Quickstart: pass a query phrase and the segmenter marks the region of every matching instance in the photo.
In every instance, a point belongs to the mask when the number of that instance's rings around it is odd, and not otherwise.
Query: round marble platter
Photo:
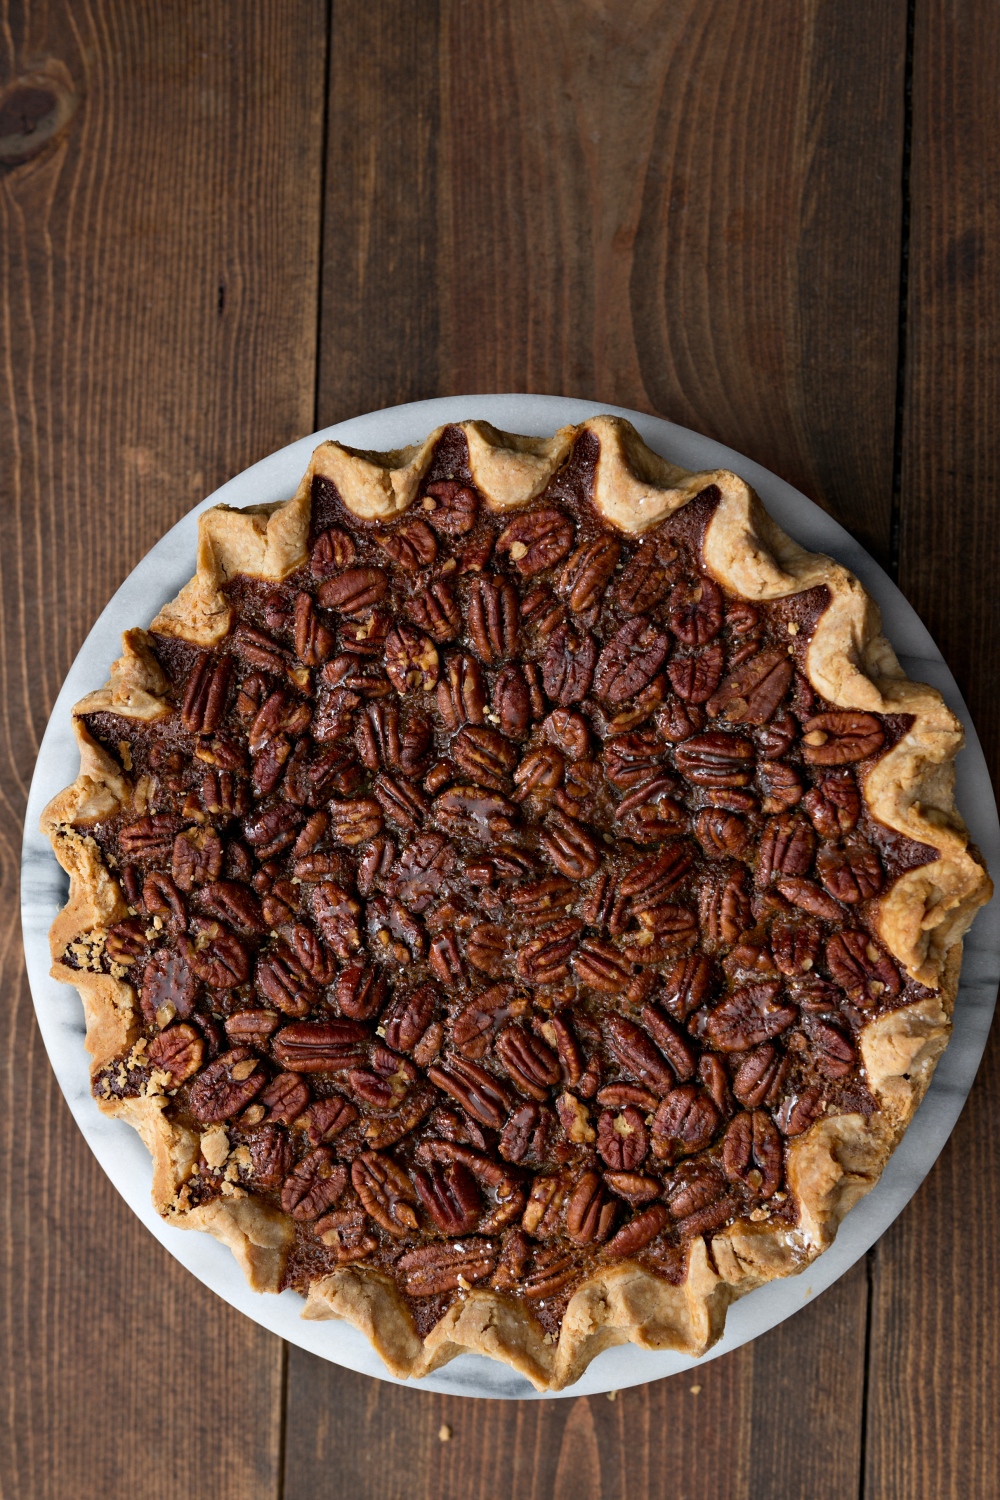
[[[151,1161],[137,1134],[125,1123],[102,1117],[90,1093],[82,1006],[76,991],[51,979],[47,932],[68,891],[68,881],[37,828],[45,802],[75,778],[79,762],[70,727],[70,708],[81,696],[105,683],[124,628],[146,624],[193,574],[199,512],[219,502],[238,507],[285,500],[294,492],[314,446],[326,437],[369,450],[392,450],[419,440],[440,424],[480,417],[507,431],[541,436],[605,411],[629,418],[652,449],[690,470],[729,468],[751,483],[776,521],[806,548],[827,553],[852,570],[881,606],[885,629],[910,677],[935,685],[965,725],[968,746],[958,760],[957,802],[991,870],[1000,872],[1000,826],[986,762],[957,686],[925,627],[891,580],[838,523],[789,484],[719,443],[660,419],[576,399],[517,394],[443,398],[405,405],[355,418],[295,442],[230,480],[169,531],[123,583],[87,637],[63,685],[42,742],[28,800],[22,869],[22,915],[28,974],[42,1036],[63,1094],[92,1151],[125,1201],[167,1250],[209,1288],[265,1328],[324,1359],[380,1379],[393,1380],[361,1332],[342,1322],[303,1322],[299,1294],[261,1295],[251,1292],[229,1251],[208,1235],[168,1227],[151,1208]],[[703,1359],[714,1359],[776,1326],[833,1283],[867,1251],[908,1203],[940,1153],[966,1100],[984,1049],[1000,977],[1000,895],[980,912],[968,936],[951,1040],[924,1101],[875,1189],[847,1217],[833,1246],[800,1275],[762,1287],[731,1306],[724,1337]],[[625,1345],[602,1352],[565,1396],[602,1393],[689,1371],[700,1362],[680,1354]],[[418,1388],[464,1396],[540,1399],[525,1378],[484,1357],[466,1353],[418,1383]]]

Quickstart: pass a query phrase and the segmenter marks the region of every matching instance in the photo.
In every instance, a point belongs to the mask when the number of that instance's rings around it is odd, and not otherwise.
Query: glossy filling
[[[98,1097],[166,1092],[168,1117],[202,1133],[202,1159],[181,1192],[182,1207],[252,1192],[291,1215],[297,1230],[284,1281],[299,1290],[343,1263],[362,1262],[391,1274],[423,1335],[470,1286],[489,1287],[525,1301],[548,1333],[555,1333],[572,1290],[599,1267],[627,1259],[679,1281],[689,1241],[740,1219],[791,1226],[798,1211],[784,1184],[786,1144],[825,1113],[873,1110],[855,1040],[867,1020],[928,993],[903,976],[872,933],[879,894],[904,871],[937,857],[872,819],[859,790],[869,769],[909,728],[908,718],[838,711],[815,695],[804,675],[805,652],[828,599],[825,587],[759,606],[729,595],[705,573],[701,540],[719,497],[710,486],[651,534],[627,537],[604,523],[589,502],[598,440],[585,433],[544,493],[523,511],[496,517],[472,487],[463,435],[447,429],[413,508],[390,526],[356,520],[326,480],[314,481],[311,563],[278,586],[239,576],[228,588],[233,628],[213,652],[153,636],[177,707],[152,726],[103,712],[86,723],[137,787],[131,810],[91,829],[131,908],[101,950],[76,944],[65,961],[110,972],[136,985],[144,1026],[139,1043],[95,1080]]]

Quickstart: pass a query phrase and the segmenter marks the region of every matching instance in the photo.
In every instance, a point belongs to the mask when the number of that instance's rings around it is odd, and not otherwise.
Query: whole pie
[[[72,888],[51,933],[55,975],[81,991],[99,1108],[134,1125],[153,1154],[155,1207],[174,1226],[206,1230],[228,1244],[256,1290],[302,1292],[305,1318],[345,1318],[364,1330],[393,1374],[418,1376],[468,1349],[505,1361],[543,1390],[565,1387],[610,1343],[702,1353],[721,1334],[729,1302],[772,1278],[798,1272],[829,1244],[844,1213],[872,1187],[912,1116],[948,1037],[964,932],[992,887],[952,802],[960,726],[935,691],[905,678],[857,579],[826,557],[805,553],[771,522],[748,486],[731,472],[686,473],[648,450],[628,422],[600,416],[541,441],[472,421],[440,428],[417,447],[382,455],[321,443],[294,498],[279,506],[211,509],[201,517],[196,574],[147,629],[128,630],[108,684],[73,709],[82,770],[42,818]]]

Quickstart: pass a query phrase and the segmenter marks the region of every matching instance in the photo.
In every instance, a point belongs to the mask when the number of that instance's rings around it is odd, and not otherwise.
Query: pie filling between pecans
[[[147,720],[103,709],[81,722],[134,789],[130,799],[87,826],[128,907],[99,943],[71,943],[61,964],[128,982],[141,1008],[126,1048],[93,1076],[102,1104],[162,1092],[165,1117],[201,1141],[175,1206],[180,1211],[252,1195],[295,1224],[279,1285],[303,1291],[341,1266],[359,1264],[391,1277],[422,1339],[473,1286],[519,1301],[551,1341],[575,1290],[605,1268],[627,1262],[675,1286],[684,1280],[691,1243],[740,1221],[794,1232],[800,1210],[785,1173],[789,1144],[823,1118],[876,1112],[857,1038],[875,1018],[933,995],[888,953],[876,919],[884,891],[940,854],[879,821],[863,796],[866,776],[910,731],[913,715],[846,710],[819,696],[807,677],[806,655],[831,595],[826,585],[755,603],[722,587],[707,568],[702,543],[721,496],[709,482],[647,534],[629,534],[605,521],[592,499],[600,439],[584,428],[542,492],[516,512],[496,513],[476,490],[463,430],[443,429],[409,507],[392,522],[359,519],[327,477],[313,477],[308,561],[280,581],[237,574],[224,583],[231,628],[210,650],[156,630],[146,640],[168,684],[169,713]]]

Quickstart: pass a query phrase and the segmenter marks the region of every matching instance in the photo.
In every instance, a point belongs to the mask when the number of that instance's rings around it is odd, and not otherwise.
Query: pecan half
[[[309,1086],[297,1073],[283,1072],[277,1075],[258,1097],[258,1104],[266,1110],[265,1120],[269,1123],[291,1124],[302,1115],[309,1105],[311,1096]]]
[[[765,813],[775,813],[796,806],[803,797],[804,788],[801,776],[794,766],[778,761],[767,760],[760,763],[757,769],[757,777],[762,796],[762,808]]]
[[[834,711],[817,715],[807,720],[803,727],[802,755],[807,764],[826,766],[837,766],[860,761],[880,750],[885,742],[884,730],[875,715],[853,711]]]
[[[788,901],[802,910],[827,921],[836,922],[842,920],[842,911],[835,901],[813,881],[796,877],[782,876],[777,879],[775,883],[780,894]]]
[[[737,1099],[748,1110],[756,1109],[764,1103],[773,1101],[777,1096],[788,1072],[789,1064],[787,1057],[771,1043],[764,1042],[746,1053],[733,1079],[732,1090]]]
[[[608,1046],[626,1073],[638,1083],[646,1085],[657,1095],[663,1095],[673,1087],[674,1073],[644,1030],[622,1016],[613,1015],[606,1018],[604,1030]]]
[[[774,962],[780,972],[790,977],[807,973],[813,969],[819,954],[822,937],[821,930],[817,923],[807,918],[786,917],[778,915],[772,925],[770,942]]]
[[[678,770],[690,781],[697,785],[714,788],[744,787],[750,785],[753,777],[754,761],[754,748],[750,739],[715,730],[693,736],[677,745],[674,754]]]
[[[207,1067],[191,1084],[188,1097],[188,1107],[191,1114],[202,1124],[220,1123],[238,1113],[262,1090],[267,1081],[267,1075],[259,1060],[248,1049],[240,1047],[225,1053]]]
[[[408,1176],[391,1158],[368,1150],[356,1158],[351,1167],[351,1180],[365,1210],[372,1219],[396,1239],[419,1227],[413,1205],[417,1203],[417,1194]]]
[[[355,561],[356,551],[353,540],[348,533],[338,528],[332,527],[320,534],[313,547],[310,559],[310,570],[314,578],[321,580],[329,577],[349,567]]]
[[[256,896],[246,885],[233,881],[218,881],[203,886],[197,893],[196,901],[199,909],[208,916],[223,922],[242,936],[249,938],[258,937],[267,931]]]
[[[699,894],[699,920],[704,940],[715,946],[731,946],[743,932],[753,924],[749,893],[745,890],[746,872],[743,865],[723,869],[703,881]]]
[[[416,574],[434,563],[438,551],[436,539],[428,526],[418,518],[398,527],[394,532],[376,535],[376,542],[404,573]]]
[[[500,670],[494,682],[492,699],[494,711],[504,734],[513,739],[523,739],[530,730],[533,719],[542,711],[541,695],[528,676],[529,666],[534,674],[538,669],[532,664],[509,663]]]
[[[510,894],[510,903],[516,921],[532,928],[542,927],[565,917],[577,898],[578,890],[574,883],[558,876],[548,878],[522,886]]]
[[[463,621],[460,608],[452,590],[446,582],[439,579],[433,581],[408,599],[405,605],[406,612],[415,625],[439,644],[452,640],[460,633]]]
[[[385,571],[372,567],[359,567],[347,569],[321,583],[317,595],[320,605],[324,608],[347,615],[360,615],[383,601],[389,593],[389,581]]]
[[[621,552],[620,543],[610,535],[603,534],[577,547],[565,563],[556,582],[556,590],[566,597],[570,607],[574,612],[584,612],[599,601],[617,565]]]
[[[568,879],[581,882],[596,873],[600,863],[600,850],[587,826],[553,808],[539,833],[539,844],[557,870]]]
[[[469,636],[481,660],[490,665],[495,664],[514,653],[517,647],[520,613],[517,592],[508,579],[491,575],[481,575],[470,583],[467,604],[467,625]]]
[[[579,1179],[569,1198],[566,1211],[566,1231],[569,1238],[577,1245],[588,1245],[605,1241],[612,1229],[617,1212],[617,1205],[607,1194],[600,1176],[596,1171],[586,1171]]]
[[[721,644],[715,641],[697,653],[675,657],[668,666],[668,674],[672,687],[679,697],[690,704],[703,704],[711,698],[720,681],[723,665],[723,652]]]
[[[768,820],[759,846],[756,877],[757,888],[763,889],[777,876],[803,877],[809,873],[816,847],[815,833],[809,823],[801,814],[785,813]]]
[[[662,1232],[669,1220],[669,1212],[665,1204],[655,1203],[638,1213],[613,1236],[604,1247],[604,1254],[611,1259],[623,1259],[635,1254],[646,1246]]]
[[[627,1105],[618,1113],[607,1110],[599,1114],[597,1126],[597,1149],[606,1165],[614,1171],[634,1171],[644,1161],[649,1149],[649,1141],[643,1116],[634,1105]]]
[[[582,925],[578,919],[566,918],[547,924],[537,936],[519,947],[516,961],[517,973],[530,984],[550,984],[559,982],[567,977],[569,972],[568,961],[575,948]]]
[[[388,677],[399,693],[404,694],[410,691],[430,691],[439,679],[439,654],[436,646],[429,636],[408,625],[398,624],[390,630],[385,643],[385,664]]]
[[[708,699],[707,708],[710,715],[723,718],[732,723],[763,725],[770,720],[787,693],[793,678],[793,664],[788,655],[773,651],[757,653],[730,674]]]
[[[436,701],[438,712],[446,728],[452,731],[459,729],[465,724],[482,724],[485,716],[486,696],[481,667],[475,658],[461,653],[446,658],[443,675],[437,686]]]
[[[209,987],[219,989],[231,989],[245,982],[250,974],[250,957],[242,942],[221,924],[205,918],[195,917],[190,924],[196,938],[193,943],[186,939],[182,941],[180,948],[196,978]]]
[[[863,931],[847,929],[832,936],[826,945],[826,959],[831,976],[847,993],[856,1005],[865,1009],[899,994],[901,987],[899,972],[889,956]]]
[[[357,1021],[336,1019],[325,1022],[300,1022],[286,1026],[274,1037],[273,1050],[276,1059],[286,1069],[303,1073],[332,1073],[363,1066],[365,1059],[359,1045],[369,1039],[368,1029]]]
[[[820,837],[833,839],[852,832],[856,826],[860,816],[861,802],[858,786],[851,772],[847,770],[828,774],[804,795],[803,805]]]
[[[677,1026],[670,1021],[656,1005],[647,1004],[643,1007],[642,1016],[643,1024],[654,1040],[659,1050],[669,1061],[677,1077],[678,1082],[684,1082],[693,1076],[695,1069],[695,1055]]]
[[[198,992],[198,984],[190,964],[183,952],[161,947],[148,960],[144,968],[140,988],[140,998],[143,1014],[148,1022],[154,1022],[161,1014],[170,1019],[177,1017],[184,1019],[191,1015]]]
[[[589,937],[583,939],[571,960],[574,971],[581,983],[602,993],[610,994],[621,993],[627,988],[634,972],[633,965],[628,956],[613,946],[598,939]]]
[[[382,810],[378,801],[373,798],[357,798],[352,800],[332,800],[329,804],[330,834],[335,841],[349,847],[353,847],[374,837],[380,832],[382,825]]]
[[[616,589],[616,602],[623,611],[630,614],[640,614],[651,610],[665,599],[676,576],[678,561],[678,551],[667,538],[654,534],[644,539],[634,556],[624,570]]]
[[[219,657],[204,652],[199,657],[186,682],[182,703],[181,716],[183,727],[191,733],[211,733],[219,726],[225,715],[232,661],[229,656]]]
[[[781,1133],[788,1137],[792,1137],[803,1134],[820,1116],[824,1112],[825,1104],[821,1088],[815,1085],[805,1088],[801,1093],[788,1095],[782,1103],[775,1116],[775,1121]]]
[[[609,1171],[604,1174],[604,1181],[611,1190],[635,1207],[651,1201],[659,1196],[663,1186],[658,1178],[635,1172],[625,1172]]]
[[[223,849],[221,841],[212,829],[194,828],[178,834],[173,843],[171,857],[171,876],[181,891],[189,894],[196,886],[217,881],[222,869]]]
[[[256,986],[272,1004],[285,1014],[298,1018],[307,1015],[318,998],[318,991],[309,978],[299,967],[292,952],[280,943],[271,952],[258,958],[256,973]]]
[[[295,806],[279,803],[250,818],[243,824],[245,837],[261,861],[270,860],[294,843],[304,817]]]
[[[684,1084],[668,1092],[658,1107],[653,1123],[653,1152],[662,1159],[669,1161],[701,1151],[711,1144],[721,1124],[719,1112],[711,1098],[694,1084]]]
[[[148,1055],[153,1067],[168,1072],[175,1087],[195,1074],[201,1067],[204,1055],[204,1042],[193,1026],[183,1023],[166,1028],[151,1040],[148,1049]]]
[[[317,1218],[337,1202],[346,1187],[348,1175],[347,1168],[336,1163],[332,1152],[328,1147],[320,1146],[306,1156],[285,1180],[281,1195],[281,1208],[299,1222]]]
[[[454,1019],[452,1033],[454,1045],[467,1057],[479,1059],[485,1056],[492,1038],[493,1030],[512,1016],[523,1014],[527,1009],[528,1001],[510,985],[497,985],[476,995],[465,1005]]]
[[[548,1089],[560,1081],[560,1070],[557,1057],[541,1039],[520,1027],[513,1024],[504,1029],[497,1038],[496,1051],[508,1075],[518,1089],[541,1102],[546,1099]]]
[[[375,798],[388,821],[409,832],[415,832],[421,825],[430,805],[423,793],[409,781],[381,774],[374,782],[372,788]]]
[[[602,648],[594,674],[595,693],[606,702],[613,705],[623,703],[648,686],[662,666],[670,650],[669,637],[642,615],[633,618],[620,627]]]
[[[336,638],[317,617],[313,600],[309,594],[301,591],[295,598],[294,627],[295,652],[299,660],[307,667],[316,667],[327,661],[333,653]]]
[[[739,1052],[773,1038],[788,1028],[797,1017],[797,1009],[792,1005],[779,1003],[780,985],[773,981],[739,988],[707,1015],[705,1029],[713,1047],[722,1052]]]
[[[561,561],[571,550],[574,538],[573,523],[560,511],[549,508],[540,509],[516,516],[498,536],[495,546],[497,552],[507,554],[517,570],[524,578],[531,577]]]
[[[254,1185],[265,1190],[277,1188],[281,1186],[293,1163],[293,1151],[286,1132],[277,1125],[267,1125],[256,1134],[250,1142],[251,1172]]]
[[[438,995],[432,984],[423,984],[413,991],[396,993],[391,1004],[383,1014],[382,1025],[387,1046],[397,1051],[411,1052],[431,1023],[438,1003]]]
[[[683,644],[690,646],[702,646],[713,640],[722,628],[724,616],[721,589],[706,575],[691,581],[678,581],[671,590],[667,616],[670,629]]]
[[[143,818],[120,829],[118,838],[119,848],[122,854],[133,859],[144,859],[157,862],[169,859],[179,820],[168,814],[154,814]]]
[[[723,1169],[730,1180],[747,1186],[763,1199],[771,1198],[781,1185],[783,1170],[783,1149],[780,1136],[769,1116],[764,1112],[757,1110],[751,1114],[744,1112],[736,1115],[728,1127],[723,1141],[722,1158]]]
[[[337,981],[336,994],[338,1006],[344,1015],[358,1021],[370,1019],[381,1010],[388,996],[388,983],[383,973],[371,965],[355,962],[343,969]]]
[[[518,753],[513,743],[497,730],[484,726],[471,725],[462,729],[455,737],[451,746],[451,756],[468,778],[477,784],[498,792],[509,790],[509,778],[517,765]]]
[[[707,1001],[712,991],[714,979],[714,970],[710,959],[701,954],[694,954],[678,960],[668,976],[662,998],[663,1004],[675,1019],[682,1022]]]
[[[712,859],[730,858],[741,859],[745,857],[750,846],[750,834],[745,820],[735,813],[715,808],[704,808],[699,812],[695,826],[695,834],[705,854]]]
[[[420,502],[422,511],[429,524],[438,532],[451,536],[465,535],[475,527],[478,510],[478,501],[475,491],[469,487],[453,480],[436,482],[428,486],[424,497]]]
[[[548,697],[558,704],[568,707],[583,700],[589,693],[598,656],[596,640],[589,633],[578,631],[567,623],[562,623],[550,635],[543,663],[543,686]]]
[[[877,850],[870,845],[859,840],[847,840],[842,845],[824,844],[817,854],[817,870],[824,887],[837,900],[850,905],[876,896],[883,887],[883,873]]]
[[[318,1100],[312,1104],[300,1120],[310,1145],[315,1146],[335,1138],[358,1118],[358,1111],[348,1100],[337,1094]]]
[[[842,1032],[827,1022],[815,1016],[803,1016],[803,1029],[809,1041],[809,1049],[818,1072],[825,1078],[834,1079],[846,1076],[853,1068],[857,1059],[855,1049]]]
[[[493,1129],[499,1130],[503,1127],[511,1102],[511,1096],[506,1086],[480,1065],[453,1055],[442,1065],[429,1068],[426,1073],[431,1082],[454,1099],[472,1118]]]
[[[474,786],[459,786],[451,788],[435,798],[432,807],[432,818],[443,831],[456,837],[462,837],[489,845],[510,833],[515,825],[517,809],[502,796]]]
[[[421,1203],[439,1230],[445,1235],[456,1236],[468,1234],[476,1227],[482,1210],[482,1200],[474,1175],[462,1161],[453,1161],[442,1164],[432,1164],[428,1169],[415,1168],[413,1174],[414,1183]]]
[[[496,1264],[496,1248],[491,1241],[484,1239],[462,1239],[452,1244],[423,1246],[400,1257],[397,1265],[404,1275],[404,1289],[409,1296],[417,1298],[437,1295],[460,1288],[465,1289],[490,1275]]]

